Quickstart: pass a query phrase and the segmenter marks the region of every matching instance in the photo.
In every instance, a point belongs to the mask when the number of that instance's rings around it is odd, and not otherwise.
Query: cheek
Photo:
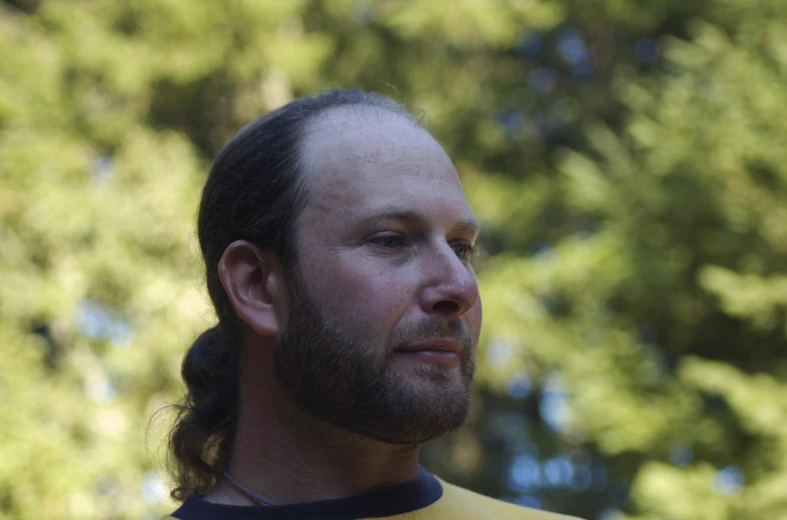
[[[480,335],[480,331],[482,323],[482,303],[480,297],[479,297],[472,309],[468,312],[467,317],[468,325],[473,338],[473,343],[477,344]]]
[[[406,311],[411,300],[407,285],[401,277],[397,277],[367,265],[356,266],[324,265],[320,275],[321,283],[314,285],[319,299],[329,305],[331,314],[341,317],[342,321],[357,329],[362,328],[377,334],[390,331]]]

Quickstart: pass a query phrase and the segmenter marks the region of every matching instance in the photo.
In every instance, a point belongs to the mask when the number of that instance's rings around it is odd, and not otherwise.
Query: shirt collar
[[[261,519],[270,520],[285,519],[342,520],[356,518],[371,518],[397,515],[423,508],[437,501],[442,495],[443,491],[440,482],[420,466],[418,479],[382,490],[354,497],[314,502],[265,507],[255,506],[233,506],[211,503],[195,495],[190,495],[182,505],[171,515],[180,520],[256,520]]]

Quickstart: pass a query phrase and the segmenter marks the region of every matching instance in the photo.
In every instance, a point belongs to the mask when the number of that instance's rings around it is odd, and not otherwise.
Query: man
[[[419,444],[458,428],[466,417],[482,311],[475,277],[469,262],[479,230],[452,163],[437,142],[401,106],[383,96],[356,91],[333,91],[318,96],[298,99],[254,122],[233,139],[217,157],[204,190],[199,215],[199,239],[207,271],[207,285],[220,323],[200,336],[185,357],[182,373],[189,391],[170,439],[176,498],[185,502],[172,516],[183,520],[283,518],[336,519],[364,518],[459,519],[492,518],[555,519],[559,516],[495,501],[448,484],[427,473],[418,463]]]

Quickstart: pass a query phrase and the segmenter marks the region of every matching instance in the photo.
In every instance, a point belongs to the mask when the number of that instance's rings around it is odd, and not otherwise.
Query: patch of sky
[[[666,356],[662,347],[654,344],[649,344],[647,345],[643,345],[643,353],[648,363],[648,374],[652,379],[653,382],[660,382],[665,379],[669,372],[669,365],[666,360]]]
[[[539,58],[543,45],[543,37],[540,33],[533,31],[526,31],[521,37],[516,49],[517,54],[526,59],[533,60]]]
[[[564,385],[560,377],[554,374],[551,374],[546,377],[544,385],[542,389],[540,404],[541,416],[543,421],[551,430],[562,433],[568,428],[571,419],[571,415]]]
[[[537,457],[526,454],[514,456],[515,457],[508,473],[508,486],[511,490],[519,492],[525,492],[541,486],[541,475],[540,466]]]
[[[105,377],[99,377],[86,382],[86,392],[90,400],[99,404],[109,404],[114,398],[116,394],[116,389],[109,379]]]
[[[116,479],[111,475],[105,474],[98,479],[95,483],[94,487],[95,491],[98,495],[105,496],[110,495],[118,491],[118,485]]]
[[[541,500],[537,495],[531,494],[524,494],[517,497],[514,501],[514,503],[520,506],[527,507],[535,509],[539,509],[543,508]]]
[[[514,107],[507,107],[498,112],[498,120],[504,131],[509,137],[516,139],[521,137],[524,135],[526,127],[526,120],[522,114]]]
[[[546,67],[539,67],[530,72],[528,82],[531,88],[538,93],[545,94],[552,90],[556,82],[555,73],[550,69]]]
[[[589,489],[592,483],[592,473],[590,469],[591,457],[585,450],[578,450],[570,454],[569,459],[573,466],[573,474],[569,485],[572,490],[577,491],[583,491]]]
[[[557,302],[555,297],[551,294],[545,294],[540,296],[539,300],[545,309],[550,312],[554,310]]]
[[[93,160],[90,167],[90,176],[93,181],[99,183],[109,180],[113,177],[114,171],[111,159],[105,156],[101,156]]]
[[[506,383],[506,390],[508,395],[516,399],[521,399],[527,397],[532,392],[532,381],[526,373],[522,372],[517,372],[509,377]]]
[[[88,339],[99,339],[108,340],[114,347],[126,347],[133,341],[134,331],[130,324],[104,305],[92,299],[84,299],[77,306],[74,317],[76,331],[81,336]]]
[[[112,345],[119,348],[123,348],[128,346],[132,343],[134,336],[133,328],[126,322],[121,320],[118,320],[112,324],[110,331],[109,338]]]
[[[578,239],[582,241],[586,241],[591,239],[596,235],[596,231],[586,230],[580,230],[575,235]]]
[[[499,337],[492,341],[487,348],[485,355],[487,361],[492,368],[501,368],[506,366],[513,356],[513,349],[509,340],[503,337]]]
[[[689,464],[693,461],[694,455],[693,449],[687,443],[679,443],[672,447],[670,454],[670,462],[676,466],[685,466]]]
[[[609,493],[612,500],[615,504],[623,504],[627,502],[629,497],[629,486],[626,482],[620,481],[615,481],[610,484],[609,489]]]
[[[529,245],[528,252],[531,255],[537,255],[543,251],[543,250],[547,250],[551,249],[547,243],[543,242],[540,242]]]
[[[158,473],[154,471],[148,471],[143,479],[141,486],[141,491],[143,499],[148,505],[157,505],[162,504],[168,499],[168,491],[165,483]]]
[[[502,418],[501,425],[503,435],[511,444],[516,445],[522,442],[523,439],[527,438],[529,425],[527,417],[519,412],[513,411],[508,413]]]
[[[530,493],[538,489],[569,489],[573,491],[585,491],[589,489],[600,491],[607,489],[607,477],[601,461],[594,461],[594,465],[591,469],[589,456],[583,451],[578,458],[577,453],[569,455],[558,455],[544,461],[539,461],[538,448],[530,443],[525,443],[517,449],[508,472],[507,481],[508,488],[513,491],[521,493]],[[599,464],[603,470],[599,472]]]
[[[658,59],[660,52],[659,44],[654,38],[645,37],[637,41],[635,45],[635,53],[638,60],[644,63],[651,63]]]
[[[739,467],[735,466],[727,466],[716,473],[713,479],[712,485],[715,492],[721,495],[733,495],[738,493],[743,486],[745,479],[743,473]]]
[[[563,456],[558,456],[544,461],[541,465],[542,480],[545,486],[560,488],[561,487],[569,487],[574,475],[574,466],[568,458]]]
[[[606,467],[601,460],[593,460],[590,465],[591,477],[591,491],[597,492],[604,491],[608,485],[608,480]]]
[[[592,56],[589,56],[587,60],[578,64],[573,66],[571,72],[576,76],[587,76],[591,74],[595,69],[595,61]],[[578,85],[584,87],[589,86],[593,83],[585,79]]]
[[[569,67],[575,81],[579,81],[578,86],[583,87],[588,81],[590,76],[595,69],[595,61],[594,57],[588,48],[584,38],[578,30],[569,27],[563,29],[557,33],[557,49],[562,59]]]
[[[571,489],[575,491],[583,491],[589,489],[592,483],[592,474],[590,470],[587,466],[575,466],[575,468],[570,484]]]
[[[598,520],[619,520],[623,518],[622,511],[616,508],[607,508],[602,510],[597,517]]]
[[[356,2],[352,10],[351,16],[354,22],[359,25],[367,25],[373,21],[375,13],[374,6],[372,3],[363,1],[361,2]]]
[[[543,265],[551,264],[555,262],[557,257],[557,253],[555,249],[546,243],[538,243],[530,247],[529,252],[535,258],[537,262]]]
[[[579,32],[573,28],[564,28],[557,33],[557,48],[562,58],[567,64],[576,66],[587,61],[589,54],[584,40]]]
[[[539,447],[535,443],[529,442],[524,443],[520,444],[516,447],[515,452],[516,456],[524,456],[526,455],[538,459],[540,451]]]

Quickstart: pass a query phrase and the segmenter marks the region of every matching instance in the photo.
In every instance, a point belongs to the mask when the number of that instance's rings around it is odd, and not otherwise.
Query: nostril
[[[433,310],[440,313],[447,314],[455,314],[459,312],[459,305],[455,302],[447,300],[443,300],[438,302],[433,305]]]

